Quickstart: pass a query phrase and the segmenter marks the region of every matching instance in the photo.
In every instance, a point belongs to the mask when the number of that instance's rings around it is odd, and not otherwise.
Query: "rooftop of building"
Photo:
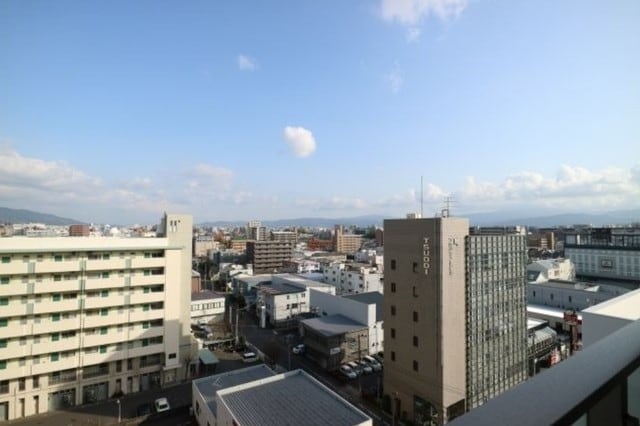
[[[301,323],[305,325],[326,337],[334,336],[360,330],[368,327],[365,325],[355,321],[345,316],[339,314],[317,317],[301,321]]]
[[[286,373],[254,382],[236,386],[219,392],[219,397],[232,414],[238,424],[262,426],[299,425],[303,424],[309,426],[333,424],[338,425],[359,425],[372,419],[302,370],[295,370]]]
[[[274,376],[276,374],[264,364],[258,365],[205,377],[200,379],[193,380],[193,384],[206,402],[214,416],[217,410],[216,393],[219,391],[226,388]]]
[[[556,280],[547,280],[549,281],[533,282],[529,282],[528,285],[561,289],[569,289],[580,290],[597,293],[602,293],[623,294],[629,292],[629,289],[613,285],[596,283],[584,281]]]
[[[204,300],[219,299],[224,299],[225,297],[224,295],[208,290],[202,290],[198,292],[192,292],[191,296],[191,300],[194,301]]]
[[[377,292],[369,292],[352,295],[342,296],[345,298],[359,302],[367,304],[376,304],[376,321],[383,321],[384,309],[384,298],[382,293],[375,291]]]
[[[565,309],[558,308],[547,306],[532,304],[527,304],[527,314],[535,314],[542,315],[556,319],[564,320]],[[578,312],[578,320],[582,322],[582,315]]]
[[[259,285],[260,291],[272,295],[279,295],[286,294],[301,293],[305,291],[305,290],[297,286],[285,283],[269,282],[271,283],[264,283]]]
[[[639,289],[587,308],[581,312],[629,320],[634,321],[640,319],[640,289]]]

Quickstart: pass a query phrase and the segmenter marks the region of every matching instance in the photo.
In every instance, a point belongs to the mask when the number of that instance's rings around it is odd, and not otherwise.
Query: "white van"
[[[243,362],[248,363],[250,363],[258,361],[258,357],[257,357],[256,353],[252,352],[247,352],[242,355]]]

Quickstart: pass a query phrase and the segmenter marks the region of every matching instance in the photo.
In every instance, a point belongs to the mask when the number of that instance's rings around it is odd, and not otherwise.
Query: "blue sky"
[[[454,197],[458,214],[494,211],[538,213],[597,211],[640,207],[640,2],[634,0],[609,2],[595,1],[377,0],[336,2],[14,1],[0,2],[0,206],[32,209],[95,222],[127,223],[156,221],[163,210],[192,213],[197,221],[227,219],[270,219],[308,216],[341,217],[375,213],[396,216],[419,210],[420,176],[424,176],[425,212],[436,212],[447,194]]]

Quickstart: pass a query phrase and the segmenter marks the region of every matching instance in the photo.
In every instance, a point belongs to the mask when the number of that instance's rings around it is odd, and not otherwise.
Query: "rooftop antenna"
[[[451,215],[451,205],[452,205],[454,201],[453,197],[449,195],[450,196],[445,197],[444,202],[444,207],[441,212],[441,217],[450,217]]]
[[[420,217],[422,218],[424,217],[423,212],[423,177],[421,174],[421,189],[420,206]]]

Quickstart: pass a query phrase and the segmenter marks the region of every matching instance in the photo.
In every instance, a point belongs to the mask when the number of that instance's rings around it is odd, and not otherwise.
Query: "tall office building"
[[[110,398],[114,394],[134,392],[175,382],[185,377],[191,354],[189,307],[190,300],[192,217],[185,215],[165,215],[162,221],[159,238],[99,238],[77,237],[55,238],[1,238],[0,246],[0,420],[17,418]]]
[[[385,357],[384,390],[391,398],[394,416],[423,424],[443,424],[526,378],[526,308],[524,296],[526,250],[524,236],[510,235],[469,235],[468,219],[442,217],[444,218],[385,220]]]
[[[286,241],[247,241],[246,250],[248,262],[253,265],[253,270],[255,274],[270,273],[274,273],[283,267],[284,263],[291,260],[293,255],[294,243]]]
[[[262,226],[261,221],[249,221],[246,226],[246,231],[247,239],[250,240],[261,241],[268,240],[268,236],[267,232],[266,227]]]

